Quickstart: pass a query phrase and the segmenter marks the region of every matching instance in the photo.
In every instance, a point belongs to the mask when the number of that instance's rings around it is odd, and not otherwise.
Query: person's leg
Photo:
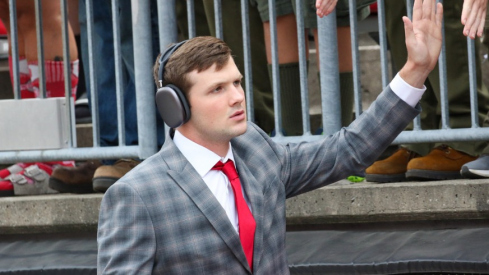
[[[19,74],[20,90],[21,98],[35,98],[37,97],[31,83],[29,70],[27,60],[25,56],[24,47],[24,39],[22,34],[18,29],[18,49],[17,47],[19,58]],[[7,30],[7,36],[10,44],[11,37],[10,32],[10,26],[9,7],[8,0],[0,0],[0,18],[4,24]],[[11,80],[11,84],[14,85],[13,80],[12,49],[12,45],[9,48],[9,71]]]
[[[284,15],[277,16],[277,38],[278,54],[280,85],[280,94],[281,100],[283,132],[287,135],[301,135],[303,131],[302,120],[299,70],[299,64],[297,28],[295,15],[292,13]],[[270,21],[263,22],[263,27],[267,54],[267,58],[269,65],[270,77],[271,79],[271,42]]]
[[[93,50],[94,74],[96,78],[96,86],[98,99],[100,142],[101,146],[114,146],[118,144],[118,133],[116,111],[115,82],[115,71],[113,47],[113,42],[110,1],[102,1],[95,7],[93,7],[93,30],[92,34]],[[92,102],[91,97],[90,76],[89,69],[88,46],[86,12],[86,5],[85,0],[80,0],[80,11],[79,15],[80,23],[82,46],[82,56],[85,67],[85,73],[87,88],[87,93],[89,100],[90,108]]]
[[[44,41],[44,46],[43,44],[45,62],[44,63],[46,75],[46,95],[49,97],[62,97],[65,95],[64,86],[62,37],[62,27],[60,3],[56,1],[44,0],[42,3],[42,29]],[[33,3],[28,0],[17,1],[18,23],[19,30],[22,34],[25,42],[24,49],[29,66],[31,77],[31,81],[35,89],[39,89],[37,43],[36,24],[35,9]],[[73,33],[69,24],[68,37],[72,75],[71,74],[72,89],[72,93],[75,93],[78,80],[78,54]]]
[[[353,120],[354,89],[353,82],[353,74],[351,36],[349,5],[348,1],[344,0],[339,0],[336,6],[337,28],[337,34],[339,69],[341,108],[341,116],[342,126],[345,127],[349,125]],[[315,6],[315,1],[309,1],[307,6],[304,6],[305,14],[305,23],[307,27],[311,28],[314,35],[316,48],[317,50],[318,48],[317,20]],[[376,1],[368,0],[362,0],[356,2],[357,20],[359,22],[365,19],[370,13],[369,5]],[[319,61],[319,51],[317,51],[317,57]]]

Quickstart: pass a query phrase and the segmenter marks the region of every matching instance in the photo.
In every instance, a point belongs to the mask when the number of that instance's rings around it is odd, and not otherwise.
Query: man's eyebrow
[[[208,85],[206,89],[210,89],[212,87],[218,86],[224,84],[228,82],[229,81],[223,81],[219,80],[214,82],[213,82]],[[241,74],[240,74],[235,78],[233,79],[240,79],[240,80],[244,78],[245,77]]]

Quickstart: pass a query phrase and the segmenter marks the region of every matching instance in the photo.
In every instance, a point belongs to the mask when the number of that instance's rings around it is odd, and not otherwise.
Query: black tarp
[[[36,234],[0,235],[0,274],[30,275],[39,274],[56,275],[67,274],[71,275],[86,274],[96,274],[97,248],[96,237],[96,233],[66,233],[62,234]]]
[[[489,274],[489,228],[465,228],[461,229],[427,230],[377,231],[322,231],[288,232],[287,237],[287,250],[289,257],[289,265],[292,274],[399,274],[422,273],[466,273]]]
[[[427,230],[333,230],[287,232],[287,249],[291,274],[409,274],[413,273],[438,274],[489,274],[489,228],[461,228],[457,229]],[[96,261],[97,249],[95,233],[64,233],[66,234],[0,235],[0,274],[96,274]]]

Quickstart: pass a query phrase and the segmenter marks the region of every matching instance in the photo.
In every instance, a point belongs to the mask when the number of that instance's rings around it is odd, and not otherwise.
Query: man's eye
[[[217,87],[212,91],[216,93],[218,92],[221,92],[222,91],[222,87],[220,86]]]
[[[241,80],[236,80],[235,82],[234,80],[234,85],[237,86],[239,86],[241,84]]]

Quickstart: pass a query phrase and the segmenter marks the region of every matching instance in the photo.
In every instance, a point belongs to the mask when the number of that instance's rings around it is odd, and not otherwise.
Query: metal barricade
[[[6,151],[0,152],[0,163],[6,163],[71,159],[80,160],[92,159],[145,158],[157,152],[156,124],[152,70],[153,63],[151,38],[155,31],[151,32],[150,13],[150,0],[132,0],[133,31],[134,51],[139,145],[125,146],[124,123],[124,111],[122,85],[120,31],[117,23],[118,19],[119,0],[112,0],[112,14],[116,76],[117,119],[119,146],[101,147],[100,140],[97,92],[97,76],[95,75],[93,55],[93,18],[94,0],[86,0],[86,15],[87,19],[89,64],[84,65],[89,67],[93,134],[93,148],[77,148],[76,134],[73,104],[69,104],[65,114],[71,120],[68,147],[56,150]],[[475,75],[475,64],[474,41],[467,38],[470,69],[470,87],[472,127],[465,129],[450,129],[448,117],[445,51],[444,46],[439,59],[441,90],[442,127],[438,130],[423,130],[420,126],[419,117],[414,121],[414,130],[401,133],[394,143],[410,143],[489,140],[489,128],[480,128],[477,113],[477,91]],[[335,13],[323,18],[318,18],[320,81],[322,127],[325,135],[334,133],[341,128],[341,114],[337,42]],[[307,77],[304,22],[302,16],[297,16],[301,97],[302,121],[304,134],[300,136],[285,136],[281,134],[282,127],[278,57],[275,4],[275,0],[269,0],[269,8],[271,35],[273,105],[275,113],[274,121],[276,133],[273,139],[281,143],[320,140],[321,135],[311,135]],[[248,118],[253,121],[253,91],[251,65],[250,35],[248,18],[249,0],[240,0],[244,55],[244,78]],[[158,5],[158,14],[160,51],[164,50],[170,43],[177,42],[177,20],[175,10],[176,0],[156,0]],[[355,99],[354,110],[357,115],[362,113],[361,96],[360,66],[356,6],[356,0],[350,0],[350,18]],[[380,43],[381,75],[383,87],[389,84],[384,0],[378,0],[378,23]],[[19,68],[16,8],[16,0],[9,0],[10,8],[11,34],[15,99],[20,99]],[[60,0],[61,4],[64,66],[66,101],[72,103],[70,75],[66,0]],[[38,58],[40,62],[44,61],[42,48],[43,38],[40,26],[42,25],[41,0],[35,0],[36,10],[38,46]],[[225,40],[223,36],[221,0],[214,0],[216,36]],[[186,0],[190,38],[196,36],[193,0]],[[41,95],[45,98],[45,72],[40,65]],[[298,14],[302,14],[302,0],[295,0]],[[408,12],[412,13],[412,1],[407,1]]]

